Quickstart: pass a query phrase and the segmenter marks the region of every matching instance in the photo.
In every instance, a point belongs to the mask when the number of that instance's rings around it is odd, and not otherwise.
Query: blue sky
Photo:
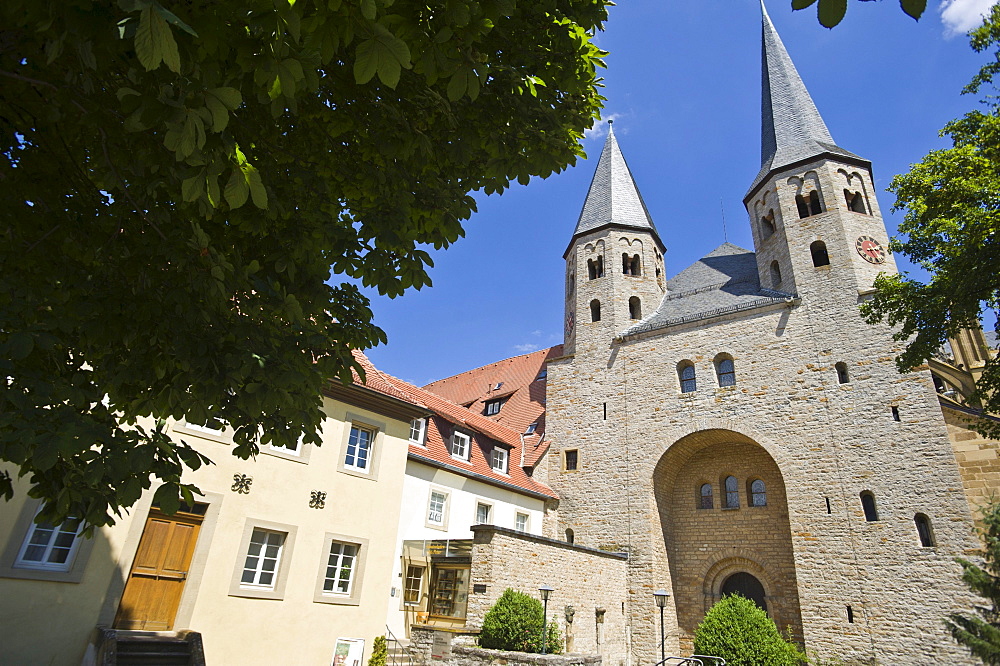
[[[758,0],[620,0],[596,42],[608,51],[603,118],[613,118],[619,143],[666,247],[667,275],[672,276],[723,242],[723,209],[729,241],[752,250],[750,231],[742,198],[760,165],[760,13]],[[433,286],[390,300],[369,292],[376,321],[388,334],[389,343],[366,352],[378,368],[419,385],[504,358],[562,342],[563,256],[583,204],[605,135],[603,122],[584,142],[589,158],[557,175],[512,188],[501,196],[479,197],[479,212],[466,225],[466,237],[448,250],[434,253]],[[832,31],[819,26],[813,8],[792,13],[789,0],[768,0],[769,13],[831,133],[840,146],[872,161],[880,206],[891,236],[901,216],[889,212],[895,197],[884,191],[893,177],[931,150],[949,145],[937,135],[943,124],[975,107],[977,99],[959,92],[990,54],[974,54],[962,32],[992,0],[930,0],[927,13],[918,23],[903,14],[896,2],[851,2],[845,20]]]

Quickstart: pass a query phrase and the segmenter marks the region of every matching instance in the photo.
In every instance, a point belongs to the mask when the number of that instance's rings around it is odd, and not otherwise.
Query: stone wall
[[[538,590],[543,584],[554,588],[548,603],[549,620],[557,622],[569,652],[602,655],[605,663],[615,666],[625,663],[627,652],[624,608],[627,590],[627,557],[623,554],[589,548],[493,526],[475,526],[471,576],[471,592],[468,603],[467,626],[479,627],[486,613],[506,589],[511,588],[538,597]],[[573,607],[572,622],[567,622],[567,607]]]
[[[970,428],[974,415],[960,408],[944,407],[943,411],[949,437],[955,453],[969,505],[975,519],[979,520],[981,508],[991,501],[1000,500],[997,492],[1000,486],[1000,442],[986,439]]]

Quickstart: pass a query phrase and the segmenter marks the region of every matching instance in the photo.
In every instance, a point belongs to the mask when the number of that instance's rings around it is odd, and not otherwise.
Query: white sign
[[[364,645],[365,640],[361,638],[338,638],[331,664],[333,666],[363,666]]]

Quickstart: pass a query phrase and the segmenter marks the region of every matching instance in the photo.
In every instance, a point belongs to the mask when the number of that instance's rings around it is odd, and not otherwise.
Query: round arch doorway
[[[736,594],[751,600],[760,608],[766,612],[767,610],[764,587],[758,579],[750,573],[744,572],[738,572],[728,577],[724,582],[720,590],[721,596],[726,596]]]

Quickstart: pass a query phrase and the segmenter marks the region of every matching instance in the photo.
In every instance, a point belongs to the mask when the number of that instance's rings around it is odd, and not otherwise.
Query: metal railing
[[[403,666],[409,663],[409,659],[407,651],[408,647],[403,645],[394,635],[388,625],[386,625],[387,661],[387,665],[398,666]],[[406,655],[405,659],[402,655]]]
[[[726,666],[725,658],[703,655],[693,655],[689,657],[670,656],[657,663],[655,666]]]

